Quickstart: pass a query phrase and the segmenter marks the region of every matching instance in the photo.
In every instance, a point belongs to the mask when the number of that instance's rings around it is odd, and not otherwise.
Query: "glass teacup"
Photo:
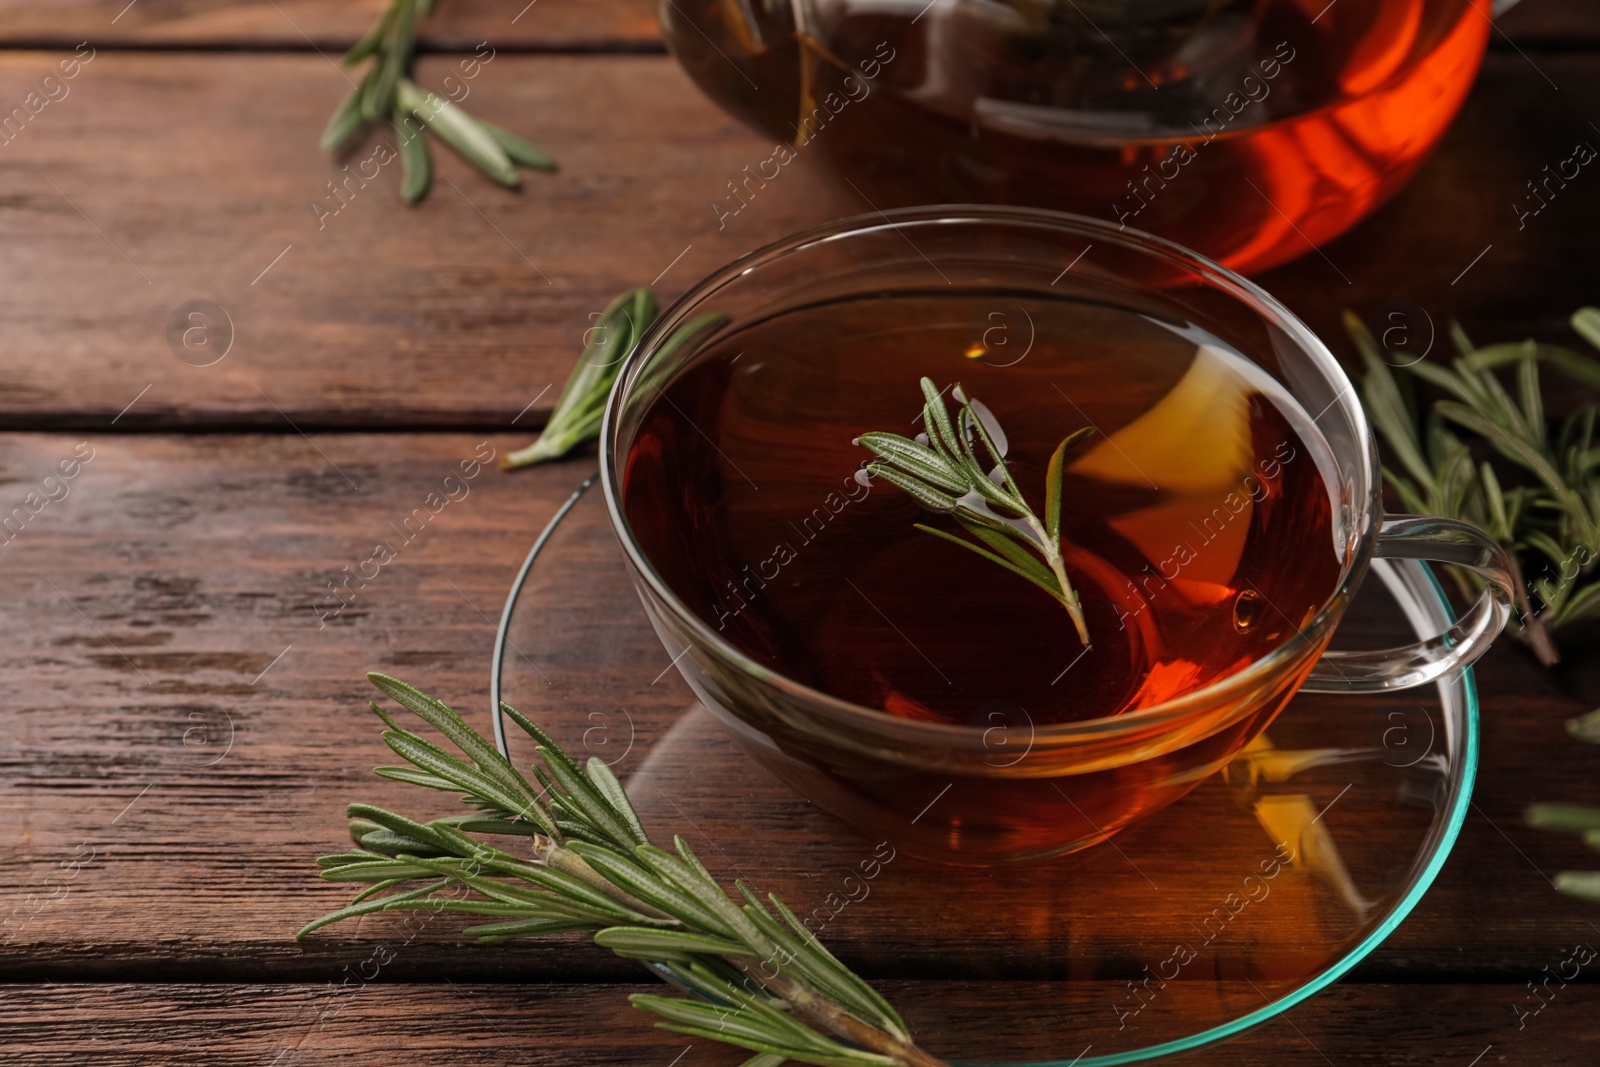
[[[601,470],[608,508],[644,606],[668,653],[697,696],[759,762],[801,793],[849,823],[929,858],[970,865],[1047,856],[1087,847],[1182,796],[1248,744],[1300,690],[1372,693],[1421,685],[1467,666],[1485,650],[1508,618],[1511,586],[1506,559],[1494,540],[1470,525],[1443,518],[1383,514],[1376,446],[1352,384],[1324,345],[1273,298],[1234,273],[1167,241],[1088,219],[1044,211],[962,206],[862,216],[800,234],[736,261],[697,285],[659,319],[624,365],[609,404],[602,436]],[[1036,722],[1023,711],[975,716],[965,724],[910,718],[851,702],[792,679],[729,640],[710,613],[691,607],[647,554],[625,501],[651,467],[630,462],[645,418],[666,389],[707,351],[708,344],[796,310],[842,300],[871,301],[920,287],[939,294],[1002,294],[1012,302],[1034,293],[1195,325],[1295,401],[1317,436],[1321,483],[1328,492],[1336,578],[1332,592],[1262,656],[1201,686],[1119,714],[1071,722]],[[1326,646],[1375,556],[1433,560],[1467,569],[1481,581],[1482,595],[1449,631],[1417,645],[1378,651],[1334,651]],[[662,499],[692,491],[682,484],[651,487]],[[750,360],[798,357],[756,351]]]

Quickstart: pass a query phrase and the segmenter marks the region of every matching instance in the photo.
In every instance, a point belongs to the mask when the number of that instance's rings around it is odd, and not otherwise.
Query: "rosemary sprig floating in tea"
[[[622,365],[657,316],[657,306],[651,289],[637,288],[619,295],[596,317],[595,325],[586,332],[583,350],[541,435],[530,446],[503,456],[501,466],[507,469],[529,466],[564,456],[580,445],[599,436],[606,403]],[[675,351],[704,331],[729,320],[725,313],[707,313],[685,323],[664,342],[656,354],[655,366],[668,368]]]
[[[433,0],[393,0],[371,30],[344,55],[343,64],[350,67],[370,58],[374,60],[365,77],[334,111],[321,138],[324,151],[336,152],[364,125],[387,118],[396,129],[403,172],[401,194],[406,203],[416,203],[428,194],[432,181],[431,152],[421,137],[421,128],[427,128],[495,182],[514,189],[520,185],[518,166],[547,171],[557,170],[557,162],[548,152],[504,129],[475,118],[443,96],[421,87],[409,79],[418,22],[432,12]]]
[[[1505,547],[1512,562],[1520,627],[1513,632],[1548,667],[1560,659],[1551,633],[1600,615],[1600,584],[1594,572],[1600,557],[1600,452],[1594,439],[1600,404],[1581,405],[1560,421],[1546,417],[1539,364],[1544,362],[1577,383],[1600,389],[1600,360],[1565,348],[1531,341],[1476,348],[1457,324],[1450,331],[1458,356],[1449,366],[1419,360],[1396,372],[1360,320],[1347,312],[1345,322],[1367,366],[1362,388],[1367,411],[1401,469],[1384,468],[1384,476],[1408,510],[1466,520],[1483,528]],[[1573,328],[1591,344],[1600,349],[1600,309],[1583,308],[1572,317]],[[1443,395],[1419,418],[1415,379],[1437,388]],[[1515,372],[1516,396],[1505,388],[1495,373],[1504,368]],[[1474,444],[1504,460],[1499,468],[1474,454]],[[1501,481],[1508,474],[1517,476],[1514,485]]]
[[[671,852],[652,845],[615,774],[597,757],[581,766],[528,718],[503,703],[502,710],[538,743],[537,787],[448,706],[391,677],[368,674],[377,688],[437,731],[466,757],[462,759],[402,726],[374,701],[369,708],[385,723],[384,742],[410,766],[376,768],[380,776],[458,795],[474,811],[422,822],[368,804],[350,804],[352,850],[318,859],[323,880],[367,884],[348,906],[307,924],[297,939],[335,921],[381,911],[429,909],[482,915],[493,920],[466,930],[486,942],[582,931],[617,955],[665,967],[694,998],[635,994],[632,1004],[662,1017],[659,1028],[733,1045],[755,1053],[745,1067],[773,1067],[787,1060],[833,1067],[944,1067],[913,1044],[904,1022],[878,993],[835,958],[776,896],[759,897],[743,880],[735,882],[738,900],[731,899],[680,837]]]
[[[1065,452],[1093,431],[1086,427],[1067,436],[1057,447],[1046,470],[1045,518],[1036,516],[1005,464],[1006,437],[991,412],[956,385],[951,393],[961,408],[952,422],[942,394],[929,377],[922,377],[925,432],[914,439],[887,432],[867,432],[854,440],[882,459],[863,468],[869,476],[880,477],[904,491],[927,510],[950,515],[978,544],[919,522],[915,527],[972,551],[1036,585],[1065,607],[1085,648],[1090,645],[1083,609],[1067,575],[1061,544],[1060,515]],[[988,454],[990,469],[986,471],[977,454],[978,442]]]

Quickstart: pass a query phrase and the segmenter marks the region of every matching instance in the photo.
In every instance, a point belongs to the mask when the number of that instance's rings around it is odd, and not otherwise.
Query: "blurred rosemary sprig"
[[[1600,808],[1566,803],[1535,803],[1525,810],[1524,821],[1531,827],[1580,834],[1589,847],[1600,850]],[[1600,901],[1600,870],[1594,871],[1564,871],[1557,874],[1553,882],[1558,890],[1569,895],[1592,901]],[[1576,739],[1592,744],[1600,744],[1600,709],[1567,721],[1567,731]]]
[[[1010,473],[1005,458],[1008,443],[998,422],[985,406],[965,394],[958,383],[951,392],[960,407],[952,422],[941,392],[930,378],[922,377],[919,382],[924,398],[924,431],[915,440],[887,432],[864,432],[854,441],[880,458],[864,468],[867,476],[880,477],[904,491],[927,510],[950,515],[977,543],[918,522],[914,527],[960,546],[1033,583],[1065,607],[1085,648],[1091,645],[1082,606],[1067,576],[1061,544],[1060,515],[1065,453],[1092,431],[1087,426],[1067,436],[1056,449],[1047,468],[1044,520],[1035,514]],[[976,452],[980,442],[987,457],[988,471]]]
[[[1366,364],[1362,386],[1366,409],[1399,469],[1384,467],[1384,476],[1407,510],[1462,519],[1484,528],[1508,550],[1516,581],[1517,629],[1512,632],[1548,667],[1560,660],[1552,633],[1600,615],[1600,581],[1594,571],[1600,559],[1600,451],[1594,439],[1600,404],[1584,404],[1557,421],[1546,414],[1540,376],[1541,362],[1581,385],[1600,390],[1600,362],[1590,355],[1531,341],[1476,348],[1457,324],[1449,332],[1458,356],[1448,365],[1418,360],[1404,367],[1393,366],[1359,318],[1347,312],[1344,320]],[[1571,317],[1573,328],[1591,345],[1600,349],[1600,309],[1585,307]],[[1416,382],[1434,386],[1441,395],[1421,414]],[[1503,385],[1496,372],[1511,371],[1515,381],[1515,395]],[[1502,461],[1498,467],[1487,458],[1490,451]]]
[[[595,324],[584,333],[584,348],[540,436],[528,447],[505,455],[500,462],[505,469],[524,467],[562,457],[584,442],[598,438],[607,401],[620,369],[659,314],[652,290],[639,287],[619,295],[595,319]],[[676,350],[706,330],[728,320],[724,313],[707,313],[689,321],[674,332],[653,355],[652,366],[670,371]],[[648,390],[648,383],[641,383],[640,392]]]
[[[409,766],[378,767],[379,776],[458,795],[472,812],[421,822],[365,803],[348,806],[353,849],[318,859],[323,880],[367,884],[348,906],[309,923],[296,938],[343,919],[380,911],[429,909],[483,915],[492,921],[466,929],[486,942],[582,931],[620,957],[638,959],[665,970],[691,997],[634,994],[632,1004],[662,1017],[659,1028],[733,1045],[756,1053],[744,1067],[776,1067],[787,1060],[833,1067],[944,1067],[913,1044],[904,1022],[880,995],[836,959],[774,894],[762,899],[741,879],[731,899],[680,837],[670,852],[652,845],[621,785],[605,763],[593,757],[581,766],[528,718],[503,703],[501,709],[538,743],[539,764],[532,768],[537,787],[452,709],[395,678],[373,673],[368,680],[458,749],[464,760],[401,725],[375,702],[369,706],[387,727],[382,738]]]
[[[333,112],[320,141],[324,151],[336,152],[367,124],[386,119],[396,128],[403,171],[401,195],[407,203],[416,203],[427,195],[432,183],[432,157],[420,130],[428,129],[494,181],[511,189],[520,186],[518,166],[547,171],[557,170],[556,160],[549,153],[505,129],[475,118],[443,96],[419,86],[409,79],[418,22],[432,12],[433,0],[393,0],[371,30],[344,55],[343,64],[349,68],[369,59],[374,60],[362,80]]]

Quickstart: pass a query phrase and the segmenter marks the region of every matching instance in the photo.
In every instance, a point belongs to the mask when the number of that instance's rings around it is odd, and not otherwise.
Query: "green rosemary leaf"
[[[774,946],[774,951],[763,960],[763,966],[770,965],[799,975],[808,986],[839,1003],[856,1016],[900,1037],[905,1036],[897,1032],[898,1019],[884,1016],[867,988],[830,956],[813,948],[814,939],[808,932],[799,938],[770,915],[754,892],[741,880],[735,885],[746,902],[744,913]]]
[[[1588,872],[1559,872],[1555,879],[1555,886],[1559,891],[1578,898],[1593,901],[1600,901],[1600,871],[1590,871]]]
[[[1365,363],[1366,373],[1363,379],[1363,395],[1368,413],[1377,429],[1410,476],[1428,492],[1436,491],[1436,485],[1428,465],[1422,456],[1417,428],[1409,407],[1402,395],[1394,375],[1379,353],[1376,342],[1357,317],[1346,311],[1345,323],[1354,338]]]
[[[404,862],[397,860],[385,860],[351,864],[324,869],[320,875],[323,880],[333,882],[372,882],[398,878],[412,878],[423,877],[432,872],[431,868],[420,864]]]
[[[364,120],[361,110],[361,102],[365,80],[354,88],[343,100],[330,117],[320,140],[320,146],[323,151],[331,153],[340,149],[362,125]]]
[[[989,456],[992,470],[998,472],[1010,496],[1017,502],[1016,506],[1019,511],[1027,511],[1023,495],[1011,475],[1006,460],[1008,443],[998,422],[986,406],[976,399],[967,397],[958,384],[952,392],[955,398],[964,405],[957,420],[957,427],[965,429],[967,442],[972,442],[974,430],[978,439],[982,441]],[[963,428],[963,421],[970,424]],[[994,484],[994,479],[990,476],[989,481]]]
[[[591,757],[586,763],[586,776],[599,794],[622,819],[636,844],[646,843],[649,839],[625,790],[608,765],[597,757]]]
[[[1018,567],[1009,560],[989,550],[948,533],[923,524],[914,524],[914,528],[932,534],[969,550],[999,565],[1025,579],[1054,596],[1059,596],[1059,592],[1053,585],[1042,582],[1032,574]]]
[[[1524,813],[1524,821],[1529,827],[1579,833],[1600,829],[1600,808],[1587,806],[1559,803],[1537,803],[1529,806]]]
[[[459,792],[458,786],[452,782],[411,767],[380,766],[374,769],[375,775],[388,779],[451,793]]]
[[[378,853],[393,857],[405,854],[413,854],[426,856],[451,854],[435,848],[425,841],[421,841],[385,830],[378,830],[363,837],[361,842],[364,847]]]
[[[428,128],[489,177],[510,189],[520,186],[520,177],[510,159],[498,143],[465,112],[445,98],[431,91],[423,89],[408,79],[400,78],[395,98],[401,110],[418,116]]]
[[[566,818],[558,811],[556,824],[566,839],[582,841],[601,846],[609,846],[613,843],[609,837],[599,831],[586,821]]]
[[[351,905],[357,904],[389,889],[406,883],[412,880],[405,878],[394,878],[374,883],[356,894],[351,900]]]
[[[739,1067],[780,1067],[786,1061],[783,1056],[766,1053],[759,1053],[745,1061]]]
[[[496,781],[450,756],[435,746],[414,734],[392,730],[383,732],[383,738],[392,750],[427,773],[450,781],[463,791],[484,799],[505,811],[537,818],[534,813],[539,809],[505,789]]]
[[[635,958],[658,958],[657,953],[728,955],[741,954],[748,950],[740,942],[695,932],[662,930],[645,927],[616,926],[600,930],[594,936],[595,943]]]
[[[341,63],[346,66],[353,66],[374,54],[387,34],[395,13],[397,4],[391,3],[384,11],[376,23],[342,58]]]
[[[1015,488],[1006,469],[1003,456],[989,438],[980,420],[975,417],[969,407],[963,407],[957,417],[956,422],[961,438],[961,460],[969,474],[968,488],[993,503],[1020,514],[1028,513],[1027,506]],[[991,478],[977,455],[972,439],[976,432],[989,453],[991,461],[1006,480],[1007,488],[1003,488]]]
[[[608,913],[611,917],[608,926],[621,922],[633,925],[660,925],[680,921],[673,919],[661,919],[646,915],[607,896],[575,876],[554,868],[523,864],[512,864],[501,862],[494,866],[586,908]],[[489,892],[487,886],[479,891]]]
[[[681,836],[674,835],[673,841],[675,850],[682,861],[695,871],[699,878],[706,884],[714,886],[718,885],[716,880]]]
[[[474,730],[448,705],[429,697],[403,682],[382,673],[372,672],[366,676],[371,684],[444,735],[472,760],[477,769],[491,777],[530,805],[535,804],[537,793],[511,763],[486,739]]]
[[[581,772],[575,773],[566,762],[559,760],[546,760],[546,769],[562,789],[561,799],[568,810],[581,815],[584,820],[608,837],[614,846],[629,850],[636,844],[631,829],[605,798]]]
[[[1435,409],[1453,422],[1482,436],[1506,458],[1534,472],[1553,489],[1563,489],[1562,477],[1546,459],[1515,438],[1504,428],[1468,405],[1449,401],[1439,401]]]
[[[1524,421],[1529,429],[1531,439],[1542,446],[1545,442],[1547,433],[1535,346],[1529,341],[1525,346],[1526,353],[1519,366],[1519,397]]]
[[[502,700],[500,708],[509,717],[535,741],[543,759],[547,765],[552,759],[562,763],[575,774],[581,773],[580,768],[554,739],[527,717]],[[547,790],[550,784],[546,783]]]
[[[533,904],[471,899],[455,900],[436,898],[428,905],[439,910],[485,916],[520,919],[547,919],[558,918],[564,922],[581,922],[561,917],[553,917],[541,906]],[[583,923],[585,929],[593,929],[592,923]]]
[[[788,907],[783,901],[774,894],[768,893],[768,901],[783,920],[807,946],[834,966],[862,995],[876,1006],[879,1014],[888,1024],[885,1029],[906,1041],[910,1041],[910,1032],[903,1020],[890,1004],[866,982],[843,965]]]
[[[1041,561],[1024,546],[1037,547],[1019,531],[1009,527],[1003,533],[991,527],[971,522],[964,513],[958,512],[954,518],[962,527],[1027,574],[1034,582],[1042,587],[1059,593],[1054,577]]]
[[[323,927],[345,919],[387,910],[393,910],[403,905],[417,902],[433,892],[449,884],[447,879],[412,891],[348,906],[320,917],[307,924],[294,934],[296,941]]]
[[[922,377],[919,381],[919,386],[924,398],[924,426],[932,445],[947,457],[959,453],[960,445],[943,399],[942,393],[930,378]]]
[[[1464,449],[1449,457],[1438,479],[1438,494],[1443,510],[1453,514],[1461,514],[1470,490],[1474,487],[1477,474],[1469,452]]]
[[[796,1052],[786,1033],[775,1028],[765,1020],[754,1021],[739,1018],[731,1011],[677,998],[670,998],[649,994],[633,994],[628,998],[635,1007],[661,1015],[672,1021],[656,1024],[660,1028],[692,1036],[703,1037],[744,1048],[792,1058]]]
[[[731,901],[719,885],[679,858],[655,846],[647,844],[638,846],[634,851],[637,859],[692,898],[702,907],[714,915],[727,931],[760,957],[767,958],[775,954],[777,946],[770,941],[744,911]]]
[[[639,900],[695,928],[728,938],[738,937],[737,933],[704,905],[675,886],[663,882],[649,870],[607,848],[575,841],[569,847],[614,884]]]
[[[485,942],[497,942],[533,936],[543,936],[562,933],[586,931],[592,929],[592,924],[579,921],[559,919],[530,919],[526,920],[468,926],[463,932],[476,937]]]
[[[443,852],[452,852],[452,846],[431,827],[376,806],[358,802],[347,805],[346,814],[353,819],[369,821],[396,836],[419,842]],[[363,840],[364,847],[372,848]]]
[[[1593,347],[1600,349],[1600,308],[1587,306],[1575,312],[1571,317],[1571,327]]]
[[[1067,451],[1092,432],[1092,428],[1085,427],[1064,438],[1053,453],[1047,469],[1046,480],[1046,512],[1045,523],[1047,540],[1059,543],[1061,536],[1061,499],[1064,474],[1064,461]]]
[[[603,410],[613,384],[623,364],[658,313],[651,290],[642,288],[626,291],[611,301],[586,334],[584,349],[540,437],[530,447],[503,456],[501,466],[510,469],[554,459],[598,435]]]
[[[343,866],[348,864],[371,861],[379,861],[388,858],[380,854],[361,849],[353,849],[343,853],[320,856],[316,861],[319,867],[327,868]]]
[[[557,160],[550,153],[515,134],[498,126],[481,119],[474,119],[480,125],[515,164],[552,173],[558,170]]]
[[[1600,744],[1600,708],[1584,715],[1570,719],[1566,722],[1566,728],[1573,737],[1591,744]]]
[[[417,857],[405,857],[411,862],[436,872],[450,875],[454,880],[495,898],[501,903],[515,904],[525,909],[536,908],[542,916],[585,923],[591,929],[613,925],[620,921],[630,921],[633,917],[631,913],[619,909],[614,902],[607,901],[601,906],[594,906],[561,896],[550,895],[536,899],[515,900],[484,891],[491,887],[488,879],[474,872],[476,867],[473,861],[451,860],[428,860]],[[473,910],[480,902],[466,901],[448,910]]]
[[[1403,510],[1415,514],[1424,514],[1442,509],[1431,508],[1419,493],[1415,486],[1387,468],[1381,468],[1381,473],[1386,483],[1394,487],[1400,497]]]
[[[1471,379],[1464,378],[1453,371],[1426,361],[1419,361],[1408,366],[1406,371],[1448,392],[1463,403],[1481,406],[1485,399],[1479,393]]]
[[[508,819],[490,815],[475,814],[446,817],[437,821],[461,831],[469,833],[483,833],[514,836],[535,837],[545,834],[544,830],[532,822],[519,819]]]
[[[1600,617],[1600,584],[1590,584],[1572,595],[1562,607],[1557,622],[1562,626],[1568,626]]]
[[[787,1045],[797,1051],[812,1051],[828,1054],[837,1049],[844,1051],[843,1046],[736,987],[731,986],[724,992],[732,1006],[724,1006],[683,999],[658,997],[648,994],[636,994],[629,999],[637,1005],[644,1000],[648,1009],[680,1024],[713,1027],[747,1035],[771,1043],[776,1049]]]
[[[430,151],[414,121],[403,111],[396,108],[393,123],[398,139],[402,170],[401,197],[407,203],[414,204],[426,197],[431,188],[433,171]]]
[[[1479,467],[1478,478],[1490,516],[1489,531],[1498,541],[1507,542],[1514,539],[1512,522],[1506,506],[1505,498],[1491,464],[1484,463]]]
[[[878,463],[870,463],[865,469],[870,477],[884,479],[908,494],[924,509],[944,513],[953,511],[957,505],[956,499],[893,467]]]
[[[375,81],[371,91],[363,96],[363,117],[370,121],[388,113],[394,106],[397,88],[410,64],[417,14],[415,0],[394,0],[392,17],[388,30],[379,46]]]
[[[967,481],[941,456],[929,448],[901,435],[881,432],[871,432],[860,435],[854,443],[865,448],[906,474],[946,492],[959,495],[966,491]]]

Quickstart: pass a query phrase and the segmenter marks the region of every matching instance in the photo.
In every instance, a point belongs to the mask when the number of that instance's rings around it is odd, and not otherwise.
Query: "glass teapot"
[[[1380,205],[1410,177],[1460,107],[1481,61],[1491,24],[1475,0],[659,0],[666,41],[695,82],[728,112],[780,142],[770,160],[734,180],[732,194],[743,199],[801,153],[814,154],[851,181],[875,208],[946,201],[1020,204],[1072,211],[1165,236],[1245,273],[1268,269],[1330,240]]]

